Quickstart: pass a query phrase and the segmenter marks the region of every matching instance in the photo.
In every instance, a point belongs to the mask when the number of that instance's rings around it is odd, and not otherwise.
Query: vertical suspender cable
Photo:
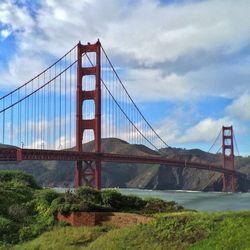
[[[3,129],[3,133],[2,131],[3,135],[3,144],[5,144],[5,110],[3,113],[3,127],[2,125]],[[5,109],[5,97],[3,100],[3,109]]]
[[[48,95],[47,99],[48,97],[47,112],[47,124],[48,128],[47,133],[47,148],[50,149],[50,145],[51,133],[51,129],[50,131],[51,125],[51,83],[48,86]],[[51,81],[51,67],[49,70],[49,80]]]
[[[61,117],[62,111],[61,113],[62,103],[62,88],[61,90],[62,86],[62,83],[61,74],[60,74],[59,79],[59,86],[60,90],[59,95],[59,149],[61,149]],[[61,60],[60,62],[60,73],[61,73],[62,69],[61,68]]]
[[[13,143],[13,105],[11,108],[11,126],[10,141],[11,146]],[[11,104],[12,106],[13,98],[12,93],[11,95]]]
[[[64,111],[65,109],[64,117],[65,121],[63,122],[65,123],[64,126],[65,133],[64,138],[64,148],[66,148],[66,141],[67,133],[66,128],[67,122],[66,115],[67,111],[66,113],[66,106],[67,108],[66,103],[67,105],[66,100],[66,96],[67,98],[66,91],[67,91],[66,88],[66,84],[67,78],[66,80],[67,74],[67,69],[64,73],[65,80],[64,85],[65,91],[64,96],[65,94],[64,103]],[[66,63],[67,56],[65,56],[65,70],[67,67],[67,63],[66,65],[67,61]]]
[[[24,132],[25,136],[24,138],[25,147],[27,147],[27,107],[28,109],[27,104],[27,99],[25,99],[24,102],[25,106],[24,111],[24,120],[25,134]],[[27,88],[26,86],[28,85],[25,85],[25,96],[27,96]]]
[[[30,101],[30,133],[31,133],[30,137],[30,141],[29,145],[32,146],[33,138],[33,129],[34,131],[33,124],[33,116],[34,118],[33,113],[33,101],[34,95],[33,95],[29,98],[31,98]],[[33,93],[33,79],[31,82],[31,90]]]
[[[27,104],[28,108],[27,113],[27,126],[28,130],[27,143],[26,148],[28,148],[30,144],[29,139],[30,141],[31,132],[30,117],[30,112],[31,108],[30,105],[30,101],[32,97],[33,96],[31,96],[27,98]],[[25,146],[24,145],[23,146],[21,140],[20,143],[21,147]],[[30,94],[29,91],[28,94]]]
[[[37,125],[36,127],[37,123],[37,117],[36,113],[37,109],[37,93],[35,93],[34,98],[34,136],[33,143],[33,147],[37,147],[36,146],[37,137],[36,139],[37,136]]]
[[[69,70],[70,70],[69,75],[70,73],[69,77],[70,87],[70,93],[69,108],[69,113],[70,111],[69,119],[70,117],[69,126],[69,144],[70,148],[72,147],[71,140],[71,121],[72,109],[71,105],[72,93],[72,83],[71,79],[72,81],[71,77],[72,71],[72,65]],[[71,56],[71,52],[70,54],[70,66],[71,64],[72,59]]]
[[[44,102],[43,111],[43,131],[44,129],[43,134],[43,149],[45,149],[47,144],[47,140],[46,136],[47,132],[46,119],[46,109],[47,111],[46,107],[48,103],[46,103],[46,96],[47,92],[46,89],[48,85],[46,86],[44,86],[43,89],[43,104]],[[45,74],[48,72],[45,72],[44,75],[44,84],[46,83],[46,76]]]
[[[54,123],[53,121],[53,133],[54,149],[56,149],[56,78],[55,79],[53,85],[54,83],[54,91],[53,108],[54,114],[53,119]],[[55,64],[54,77],[56,77],[56,74],[57,67],[55,66],[58,64]]]
[[[39,92],[37,92],[37,138],[36,143],[37,147],[36,145],[37,149],[39,147],[40,133],[40,101]],[[38,89],[40,86],[40,80],[38,76]]]
[[[19,101],[18,106],[18,139],[17,146],[20,146],[21,140],[21,112],[20,107],[21,109],[20,96],[20,90],[18,90],[18,103]]]

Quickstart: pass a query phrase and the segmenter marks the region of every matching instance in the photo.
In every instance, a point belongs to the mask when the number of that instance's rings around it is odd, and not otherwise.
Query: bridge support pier
[[[80,41],[77,47],[78,51],[77,62],[77,82],[76,105],[76,149],[78,152],[82,152],[82,144],[85,143],[83,135],[85,130],[94,130],[95,153],[101,153],[101,45],[98,39],[97,43],[93,44],[82,45]],[[76,188],[82,185],[86,185],[94,187],[101,189],[101,159],[95,159],[97,160],[81,162],[83,161],[76,161],[75,178],[75,184]],[[82,106],[86,100],[93,100],[95,105],[95,115],[94,119],[83,119],[83,110]],[[85,85],[85,76],[90,75],[95,76],[95,90],[86,90]],[[84,67],[82,62],[85,57],[87,61],[86,55],[89,53],[95,53],[95,61],[90,67],[86,66]]]
[[[223,126],[222,129],[222,168],[226,168],[232,170],[231,174],[227,175],[224,173],[222,174],[223,186],[222,191],[225,192],[229,192],[227,191],[234,192],[235,192],[234,177],[234,153],[233,134],[233,128],[232,126],[228,127]]]

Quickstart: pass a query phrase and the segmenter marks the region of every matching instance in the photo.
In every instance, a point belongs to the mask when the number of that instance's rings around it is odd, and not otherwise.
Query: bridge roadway
[[[154,164],[158,164],[165,165],[169,167],[183,167],[194,168],[204,170],[208,170],[223,173],[227,175],[233,174],[239,177],[246,177],[246,175],[237,171],[224,168],[220,165],[182,160],[173,159],[164,157],[156,156],[141,156],[127,155],[117,154],[103,153],[85,152],[81,152],[66,150],[50,150],[32,149],[10,148],[0,148],[0,161],[12,161],[33,160],[48,161],[52,160],[63,161],[74,161],[78,160],[87,161],[93,161],[99,159],[104,162],[130,163]]]

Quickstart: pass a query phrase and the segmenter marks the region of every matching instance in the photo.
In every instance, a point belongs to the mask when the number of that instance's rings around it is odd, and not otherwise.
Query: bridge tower
[[[229,169],[233,171],[234,169],[234,153],[233,134],[233,127],[231,126],[228,127],[224,126],[222,128],[222,168],[224,168]],[[223,192],[232,191],[230,192],[235,192],[234,177],[234,173],[232,172],[231,174],[227,174],[227,176],[224,172],[222,175],[223,185]]]
[[[82,152],[82,145],[84,142],[84,131],[88,129],[93,130],[94,134],[95,150],[96,154],[101,152],[101,44],[98,40],[95,44],[91,44],[83,45],[79,42],[77,46],[77,81],[76,104],[76,149],[78,152]],[[101,186],[101,159],[97,159],[92,161],[76,161],[75,176],[75,183],[76,189],[82,185],[93,186],[100,190]],[[84,101],[93,99],[95,107],[95,115],[94,119],[83,119],[83,113],[82,115]],[[83,55],[86,53],[95,53],[95,65],[88,67],[83,67]],[[95,76],[95,90],[84,90],[85,84],[86,84],[85,77],[89,75]]]

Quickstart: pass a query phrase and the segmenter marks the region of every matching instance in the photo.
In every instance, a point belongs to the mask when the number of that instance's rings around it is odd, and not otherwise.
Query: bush
[[[63,197],[59,197],[55,199],[51,202],[51,209],[53,214],[57,213],[59,209],[59,207],[65,203],[65,198]]]
[[[95,204],[101,204],[101,196],[100,191],[97,190],[93,188],[85,186],[86,187],[79,187],[76,193],[77,197],[81,200],[87,202],[91,202]]]
[[[8,219],[1,217],[0,218],[0,241],[3,241],[9,243],[16,243],[18,240],[18,236],[17,234],[18,228],[17,224]]]
[[[22,204],[27,202],[33,199],[33,195],[34,191],[29,187],[20,185],[21,184],[5,183],[1,183],[0,181],[0,215],[8,216],[8,209],[11,205],[18,204]]]
[[[53,207],[51,205],[55,199],[56,199],[62,195],[58,193],[53,190],[49,189],[45,189],[38,191],[35,195],[35,210],[37,214],[36,217],[36,222],[44,226],[45,227],[53,225],[55,223]]]
[[[80,202],[80,198],[79,195],[77,195],[69,190],[65,192],[64,197],[65,201],[72,204],[74,203],[78,203]]]
[[[57,205],[56,209],[55,211],[62,214],[66,215],[70,213],[72,210],[71,211],[72,204],[68,203],[63,203],[65,204],[61,204]]]
[[[115,210],[121,210],[126,206],[124,206],[126,202],[125,199],[125,195],[124,197],[121,193],[114,189],[106,189],[108,190],[104,190],[101,192],[102,204],[109,207],[113,208]]]
[[[176,202],[172,201],[168,202],[157,198],[150,198],[144,201],[147,202],[142,210],[143,213],[148,213],[148,214],[166,212],[174,212],[178,211],[183,210],[183,207],[178,205]]]
[[[95,212],[102,211],[104,212],[105,211],[109,211],[113,210],[108,207],[102,206],[104,205],[97,204],[90,202],[81,202],[79,205],[79,210],[73,210],[76,211],[93,212],[91,211]],[[75,207],[76,209],[78,208],[76,207]]]
[[[88,187],[80,187],[76,193],[76,194],[69,191],[65,192],[64,197],[60,196],[55,199],[51,202],[50,209],[51,213],[54,214],[58,212],[63,214],[67,214],[74,211],[92,212],[99,211],[135,211],[145,213],[149,213],[172,212],[184,209],[175,202],[169,202],[159,199],[152,198],[145,200],[137,196],[131,195],[122,195],[118,190],[114,189],[105,189],[101,191]]]
[[[22,171],[16,170],[0,170],[0,182],[4,183],[9,182],[14,183],[18,183],[24,186],[30,187],[30,188],[34,189],[38,189],[40,188],[38,184],[36,182],[32,175],[26,173]]]
[[[51,207],[51,202],[62,195],[52,190],[46,189],[41,190],[35,182],[32,176],[23,173],[19,171],[0,171],[0,242],[11,244],[26,240],[31,239],[38,235],[53,225],[55,221]]]
[[[141,198],[137,196],[131,195],[123,195],[118,191],[115,189],[106,189],[101,192],[102,200],[102,204],[111,208],[114,210],[122,210],[126,211],[131,210],[140,210],[145,206],[146,202]]]
[[[51,189],[43,189],[39,191],[35,194],[36,201],[37,200],[40,202],[38,203],[43,203],[45,205],[50,206],[53,200],[54,200],[60,196],[61,195],[57,192]]]
[[[137,196],[131,195],[127,195],[129,196],[124,196],[124,207],[128,209],[135,210],[141,210],[146,205],[146,201],[141,198]]]
[[[21,227],[18,233],[19,239],[19,241],[25,241],[30,240],[44,232],[48,227],[48,226],[41,223],[38,223],[34,222],[34,223]]]
[[[28,213],[27,209],[24,205],[14,204],[15,205],[11,205],[8,209],[8,214],[11,219],[18,222],[25,220],[25,217],[26,219]]]

